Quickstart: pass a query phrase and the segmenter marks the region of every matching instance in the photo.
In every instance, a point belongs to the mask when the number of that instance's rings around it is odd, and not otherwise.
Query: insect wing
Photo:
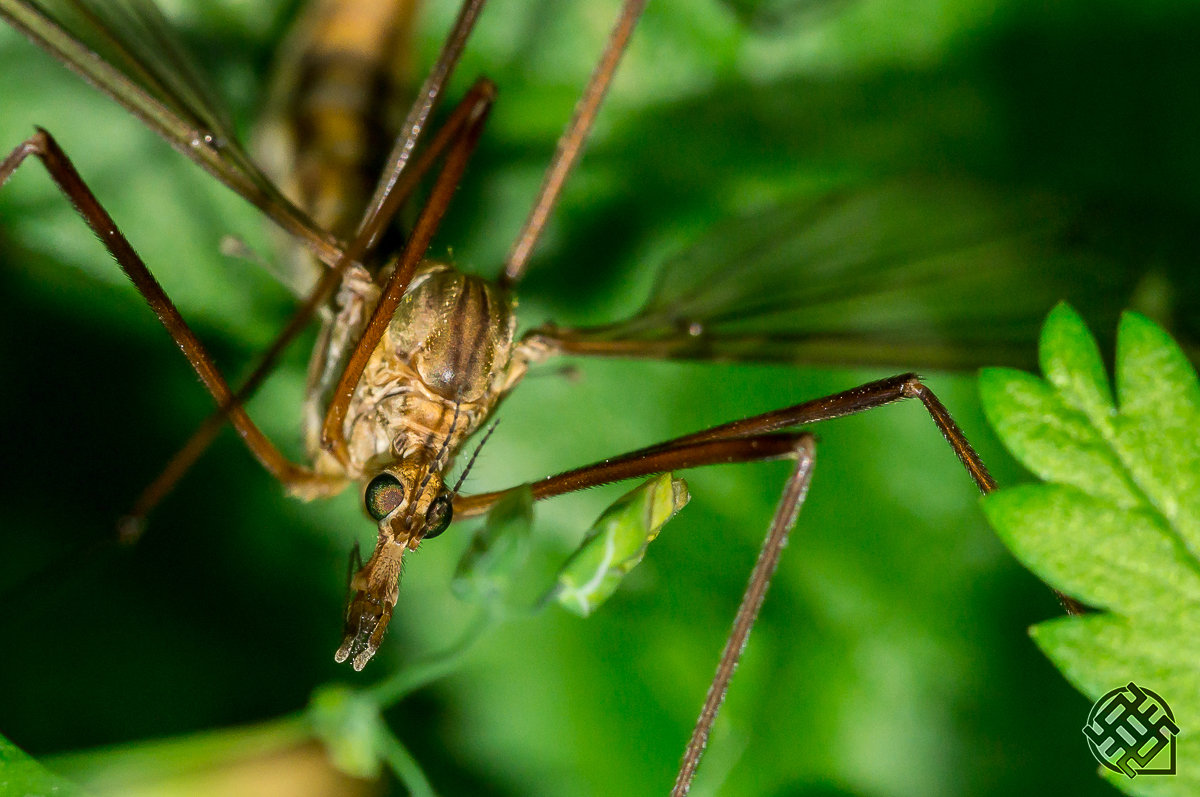
[[[648,300],[634,316],[617,324],[580,330],[550,331],[572,351],[594,354],[689,359],[904,367],[973,368],[988,363],[1025,364],[1042,315],[1064,296],[1086,309],[1088,317],[1114,317],[1133,294],[1138,275],[1102,259],[1089,257],[1072,242],[1071,212],[1054,201],[1005,198],[960,185],[890,184],[790,202],[714,229],[690,249],[666,261],[659,269]]]
[[[304,213],[288,201],[253,162],[236,139],[226,113],[222,111],[155,6],[146,0],[0,0],[0,17],[122,105],[173,146],[269,216],[284,229],[302,239],[325,262],[336,262],[341,246],[333,237],[317,229]]]
[[[230,141],[231,156],[240,151],[232,141],[232,129],[228,117],[219,107],[169,29],[165,20],[154,5],[136,0],[97,3],[93,0],[33,0],[14,5],[6,14],[13,23],[33,32],[60,49],[60,55],[69,51],[68,37],[85,46],[128,82],[124,87],[112,87],[111,93],[122,93],[122,102],[136,102],[130,95],[140,92],[166,106],[180,120],[195,128]],[[45,20],[39,26],[29,11],[18,13],[22,5],[38,13]],[[48,25],[56,25],[65,34],[61,38],[52,34]]]

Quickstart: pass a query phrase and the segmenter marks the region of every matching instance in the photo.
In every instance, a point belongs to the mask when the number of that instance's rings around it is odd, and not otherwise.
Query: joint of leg
[[[482,105],[487,105],[492,103],[496,100],[498,92],[497,86],[493,81],[486,77],[480,77],[476,82],[472,88],[479,96],[477,101]],[[478,109],[473,115],[472,119],[477,118],[478,114]]]
[[[919,398],[928,392],[928,388],[924,385],[916,374],[910,374],[905,380],[900,391],[905,398]]]
[[[806,432],[800,434],[796,440],[793,451],[795,459],[812,459],[815,455],[816,443],[816,439],[815,435]]]

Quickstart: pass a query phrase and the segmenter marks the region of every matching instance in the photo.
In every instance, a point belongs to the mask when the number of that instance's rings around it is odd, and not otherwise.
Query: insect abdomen
[[[322,0],[312,3],[288,43],[273,93],[274,122],[259,141],[268,167],[290,196],[322,226],[342,238],[353,237],[396,129],[396,108],[404,107],[408,40],[416,0]]]

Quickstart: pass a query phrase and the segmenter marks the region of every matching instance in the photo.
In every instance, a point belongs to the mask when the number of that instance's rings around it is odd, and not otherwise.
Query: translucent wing
[[[690,359],[966,369],[986,364],[1029,364],[1041,320],[1059,300],[1068,299],[1088,318],[1113,319],[1130,304],[1141,276],[1110,260],[1090,255],[1079,244],[1071,210],[1046,201],[997,197],[961,186],[894,184],[787,203],[710,232],[700,243],[662,265],[645,306],[627,320],[607,326],[572,330],[549,327],[545,331],[572,353]]]
[[[238,143],[229,122],[172,35],[159,10],[148,0],[0,0],[0,17],[122,105],[173,146],[262,211],[285,230],[300,239],[328,264],[336,261],[342,247],[334,237],[317,229],[305,213],[289,202],[253,162]]]

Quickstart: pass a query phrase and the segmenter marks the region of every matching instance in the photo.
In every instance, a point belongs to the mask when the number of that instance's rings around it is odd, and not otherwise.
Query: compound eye
[[[370,516],[377,521],[381,520],[401,505],[405,496],[405,491],[398,479],[391,475],[385,473],[377,476],[370,481],[365,491],[364,500],[366,510]]]
[[[452,498],[449,493],[442,493],[431,503],[425,524],[425,532],[422,539],[431,539],[443,533],[451,523],[453,514],[452,503]]]

